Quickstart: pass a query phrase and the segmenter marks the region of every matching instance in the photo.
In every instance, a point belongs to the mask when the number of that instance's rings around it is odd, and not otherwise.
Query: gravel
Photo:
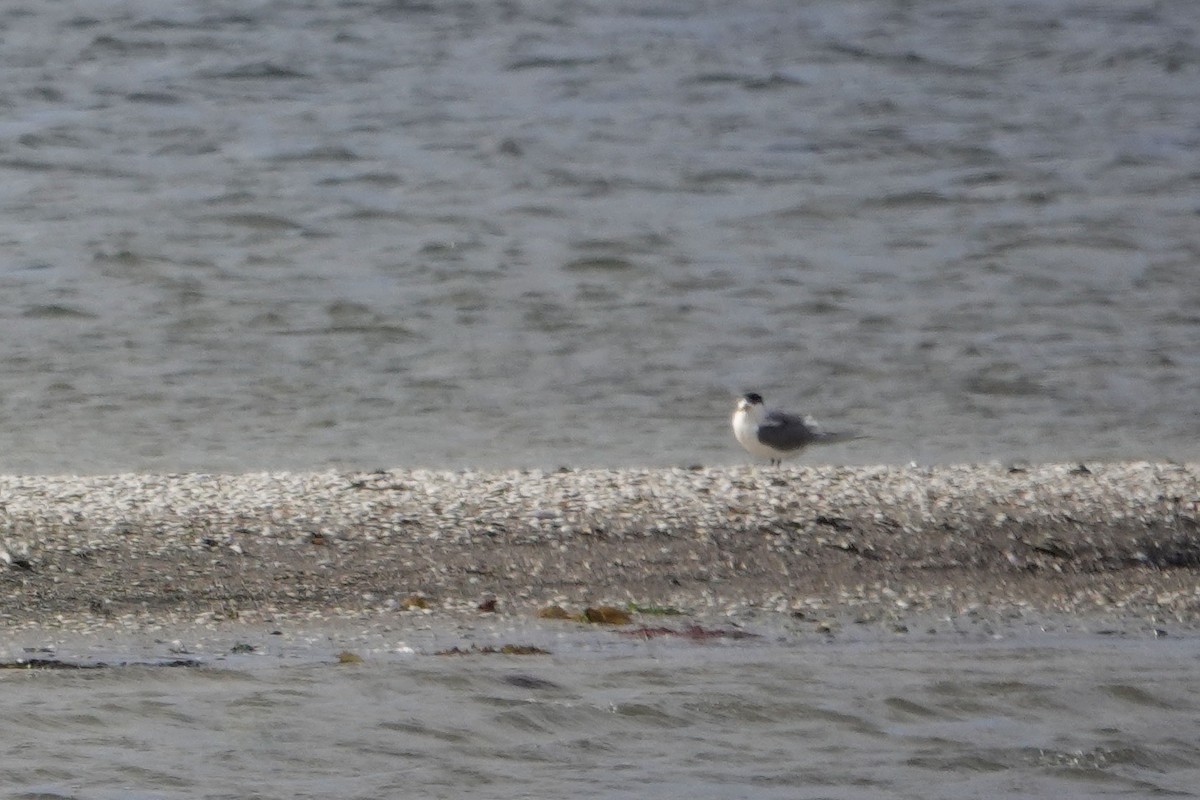
[[[1136,619],[1149,624],[1200,624],[1200,464],[1138,463],[1010,467],[997,465],[654,469],[466,472],[423,471],[75,476],[0,476],[0,628],[83,628],[170,621],[248,623],[409,615],[479,617],[479,603],[492,596],[500,614],[527,615],[554,604],[574,609],[604,604],[676,609],[694,616],[782,615],[830,626],[829,619],[892,623],[939,614],[1057,614],[1093,619]]]

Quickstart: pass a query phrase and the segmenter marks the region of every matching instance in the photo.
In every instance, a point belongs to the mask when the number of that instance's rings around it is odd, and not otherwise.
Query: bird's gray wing
[[[859,438],[857,434],[849,432],[824,432],[816,430],[807,423],[803,417],[776,410],[770,410],[765,414],[757,432],[757,437],[760,442],[778,450],[796,450],[815,443],[830,444]]]
[[[820,438],[818,434],[806,424],[802,417],[775,410],[767,411],[757,431],[757,438],[763,444],[779,450],[794,450],[804,447]]]

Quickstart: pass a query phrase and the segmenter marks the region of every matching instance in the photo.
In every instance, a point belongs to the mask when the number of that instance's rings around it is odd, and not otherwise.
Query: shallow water
[[[371,798],[404,795],[460,798],[465,792],[499,798],[563,796],[743,798],[1192,797],[1200,777],[1200,714],[1195,691],[1200,639],[1033,632],[1008,639],[902,636],[838,642],[811,635],[699,645],[659,640],[637,643],[610,633],[545,640],[554,655],[522,657],[438,657],[422,645],[400,654],[365,651],[362,665],[333,665],[337,642],[317,641],[302,652],[254,640],[264,655],[211,661],[207,668],[126,667],[86,672],[0,672],[7,723],[0,732],[0,781],[11,798]]]
[[[1200,143],[1200,6],[1193,2],[793,2],[254,2],[186,4],[65,0],[12,6],[0,15],[0,213],[0,473],[58,472],[743,463],[726,422],[733,394],[749,389],[871,437],[806,457],[814,461],[881,462],[1101,458],[1200,458],[1200,234],[1196,153]],[[814,797],[1191,796],[1197,783],[1196,639],[1051,638],[1040,642],[791,642],[736,646],[577,648],[534,659],[372,656],[358,668],[305,660],[219,662],[211,668],[1,673],[0,786],[12,798],[260,798],[429,796]]]
[[[805,457],[848,462],[1200,457],[1200,297],[1196,151],[1200,143],[1200,5],[1184,0],[1116,6],[1108,2],[759,2],[435,3],[380,2],[175,4],[70,0],[13,7],[3,15],[0,205],[5,221],[0,279],[0,471],[33,472],[407,466],[636,465],[744,462],[726,423],[733,394],[749,389],[871,438]]]

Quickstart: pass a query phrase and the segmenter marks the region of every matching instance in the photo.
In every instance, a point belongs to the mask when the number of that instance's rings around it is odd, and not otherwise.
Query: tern
[[[734,435],[743,448],[753,455],[769,459],[772,465],[778,465],[783,458],[797,454],[808,445],[837,443],[859,438],[856,434],[845,432],[823,432],[818,430],[815,422],[810,418],[773,409],[767,409],[761,395],[751,392],[739,399],[732,417]]]

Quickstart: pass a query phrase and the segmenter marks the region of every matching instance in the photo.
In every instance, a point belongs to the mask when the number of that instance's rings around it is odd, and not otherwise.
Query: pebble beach
[[[602,605],[676,610],[693,616],[784,615],[791,620],[875,622],[899,626],[922,615],[1040,615],[1195,627],[1200,619],[1200,464],[1105,463],[1022,466],[718,467],[709,468],[471,472],[422,471],[0,477],[0,625],[11,630],[48,628],[78,630],[156,623],[272,624],[287,620],[392,619],[408,614],[453,619],[501,615],[530,616],[553,605],[574,609]]]

